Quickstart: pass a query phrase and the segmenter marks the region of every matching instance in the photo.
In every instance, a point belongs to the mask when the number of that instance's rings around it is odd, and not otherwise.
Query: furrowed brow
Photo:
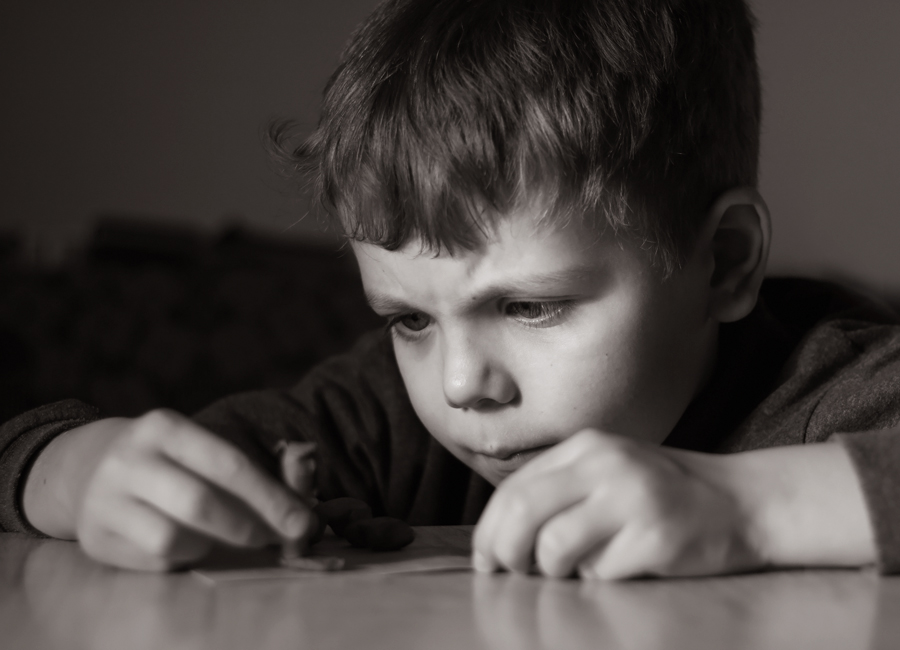
[[[404,301],[389,296],[372,291],[366,290],[365,295],[368,303],[374,311],[380,314],[390,314],[411,311],[416,311]]]
[[[507,296],[523,296],[536,295],[546,291],[557,292],[559,287],[569,287],[590,278],[598,271],[593,265],[587,264],[552,272],[503,281],[480,289],[466,301],[472,304],[481,304],[486,301]],[[420,311],[401,299],[370,290],[366,290],[366,299],[373,310],[381,314],[389,314]]]
[[[522,295],[526,296],[540,293],[546,291],[556,292],[559,287],[567,287],[575,285],[588,279],[598,271],[593,265],[587,264],[548,273],[512,279],[482,288],[472,298],[473,302],[480,302],[498,297]]]

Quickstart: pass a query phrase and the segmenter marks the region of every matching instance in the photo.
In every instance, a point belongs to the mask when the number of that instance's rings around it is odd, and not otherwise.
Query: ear
[[[771,222],[767,205],[755,188],[738,187],[729,190],[719,197],[709,212],[706,232],[712,234],[705,240],[710,243],[714,265],[710,280],[710,316],[721,322],[730,322],[738,320],[749,314],[756,305],[759,290],[764,277],[771,239]]]

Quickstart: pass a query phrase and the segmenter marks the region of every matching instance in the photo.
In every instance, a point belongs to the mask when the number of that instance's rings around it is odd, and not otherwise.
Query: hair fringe
[[[540,204],[544,219],[564,224],[579,219],[636,242],[667,275],[682,264],[704,215],[717,195],[732,185],[755,185],[759,144],[760,94],[753,39],[754,19],[745,0],[491,0],[387,0],[356,30],[325,90],[322,114],[316,131],[303,138],[295,122],[275,120],[268,127],[269,150],[287,174],[298,178],[320,208],[338,222],[347,238],[396,250],[414,238],[436,253],[477,247],[503,214]]]

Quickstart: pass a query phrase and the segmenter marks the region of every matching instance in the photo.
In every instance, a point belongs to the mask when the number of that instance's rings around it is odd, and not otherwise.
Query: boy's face
[[[366,292],[375,311],[391,320],[397,362],[416,413],[432,435],[461,460],[495,485],[535,455],[586,427],[661,443],[703,384],[714,362],[717,324],[708,314],[711,258],[698,249],[683,270],[664,281],[651,266],[647,254],[607,233],[601,234],[583,225],[539,226],[534,211],[523,211],[503,218],[490,238],[479,250],[434,256],[415,243],[393,252],[368,244],[353,244]]]

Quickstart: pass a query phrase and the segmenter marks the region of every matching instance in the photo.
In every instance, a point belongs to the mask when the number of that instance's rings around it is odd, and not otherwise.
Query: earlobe
[[[771,223],[767,205],[756,189],[748,187],[738,187],[727,191],[715,203],[708,214],[708,227],[711,232],[710,243],[714,265],[710,280],[710,316],[721,322],[731,322],[743,318],[753,310],[765,272],[771,238]]]

